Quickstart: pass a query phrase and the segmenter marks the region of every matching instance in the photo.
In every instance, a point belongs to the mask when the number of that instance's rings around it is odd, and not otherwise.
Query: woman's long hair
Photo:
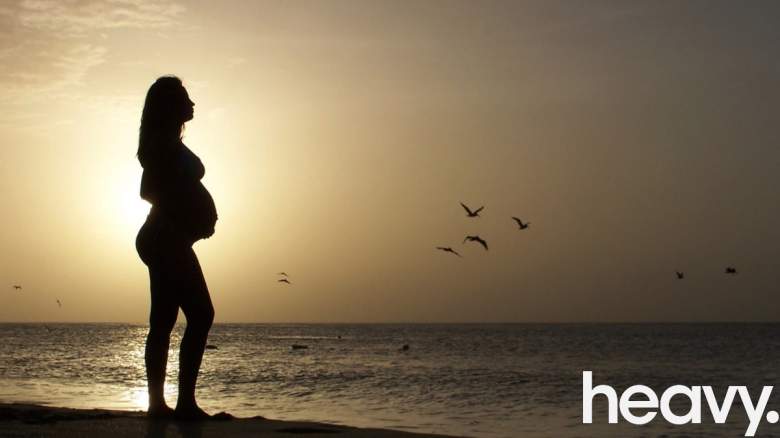
[[[141,119],[137,157],[143,168],[159,160],[174,148],[180,139],[184,124],[181,115],[181,111],[184,89],[182,82],[177,76],[164,76],[157,79],[148,90],[145,101]]]

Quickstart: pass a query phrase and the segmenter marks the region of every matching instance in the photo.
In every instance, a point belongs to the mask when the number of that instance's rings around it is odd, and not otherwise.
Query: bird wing
[[[518,218],[513,216],[512,219],[515,220],[518,224],[518,225],[522,226],[523,225],[521,219]]]
[[[482,206],[473,212],[475,213],[473,214],[477,214],[484,209],[484,206]]]
[[[469,215],[473,214],[473,213],[465,204],[461,202],[460,204],[466,211]]]
[[[478,236],[473,240],[475,240],[481,244],[486,250],[488,249],[488,245],[487,242]]]

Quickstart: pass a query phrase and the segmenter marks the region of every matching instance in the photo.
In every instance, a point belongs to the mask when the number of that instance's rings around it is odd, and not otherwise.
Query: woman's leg
[[[146,342],[145,359],[148,386],[149,402],[148,414],[154,416],[164,416],[169,415],[173,412],[167,405],[164,398],[164,386],[170,340],[170,334],[177,319],[179,305],[175,299],[177,295],[174,284],[167,270],[155,266],[150,268],[151,298],[150,327]]]
[[[186,278],[182,279],[182,286],[180,304],[187,321],[187,325],[181,343],[179,361],[179,393],[176,411],[178,416],[198,418],[205,417],[205,413],[199,408],[195,399],[195,391],[198,375],[208,336],[214,317],[214,311],[207,286],[200,265],[194,252],[190,248],[186,256]]]

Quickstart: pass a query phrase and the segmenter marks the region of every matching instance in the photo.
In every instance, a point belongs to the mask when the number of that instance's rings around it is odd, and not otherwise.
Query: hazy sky
[[[135,252],[134,239],[149,207],[138,196],[141,168],[134,156],[144,93],[159,75],[176,74],[183,79],[197,107],[183,139],[206,165],[205,183],[216,200],[220,218],[215,237],[195,244],[220,321],[295,322],[776,320],[780,314],[780,203],[780,3],[772,1],[563,2],[381,1],[90,1],[31,0],[0,3],[0,19],[0,321],[145,321],[149,303],[147,271]],[[490,251],[461,242],[466,234],[479,234],[489,242]],[[479,219],[466,218],[459,201],[485,209]],[[532,222],[529,230],[517,231],[511,215]],[[433,249],[439,245],[457,248],[463,259]],[[279,271],[290,273],[292,286],[275,282]],[[722,274],[727,264],[739,269],[736,277]],[[673,271],[684,270],[687,278],[678,282]]]

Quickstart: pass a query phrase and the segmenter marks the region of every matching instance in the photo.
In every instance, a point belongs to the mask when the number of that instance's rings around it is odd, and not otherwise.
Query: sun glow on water
[[[148,408],[148,388],[141,386],[140,386],[128,390],[119,398],[124,401],[117,408],[123,409],[140,410],[146,411]],[[176,385],[170,383],[166,383],[164,388],[165,398],[169,405],[174,406],[178,389]]]
[[[127,392],[126,398],[131,406],[135,409],[142,410],[148,410],[148,390],[143,387],[138,387],[132,389]]]

